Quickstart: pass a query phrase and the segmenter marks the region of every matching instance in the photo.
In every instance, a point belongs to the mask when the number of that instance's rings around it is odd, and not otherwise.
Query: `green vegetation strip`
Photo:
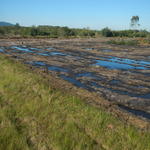
[[[111,40],[105,43],[111,44],[122,45],[133,46],[137,46],[139,44],[137,40]]]
[[[41,150],[73,150],[71,149],[80,150],[128,150],[150,150],[150,132],[141,131],[132,126],[124,124],[110,114],[86,104],[81,100],[75,97],[53,89],[51,87],[41,76],[34,73],[25,66],[3,56],[0,56],[0,149],[3,150]]]
[[[29,38],[33,37],[40,38],[76,38],[81,37],[79,38],[97,37],[102,37],[100,36],[109,37],[137,37],[150,38],[150,32],[149,32],[145,30],[122,30],[118,31],[109,29],[110,28],[105,28],[101,30],[92,30],[88,28],[78,29],[65,27],[55,26],[45,26],[47,25],[39,26],[25,27],[21,26],[18,24],[14,25],[16,26],[0,26],[0,37],[3,38],[21,38],[19,37],[25,38]]]

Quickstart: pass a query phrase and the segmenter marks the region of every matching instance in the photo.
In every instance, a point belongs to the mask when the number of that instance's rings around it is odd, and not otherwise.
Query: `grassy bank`
[[[150,132],[141,131],[132,126],[126,125],[108,113],[86,104],[81,100],[66,93],[66,94],[58,90],[54,90],[51,85],[47,84],[47,81],[40,76],[34,73],[23,65],[13,61],[3,56],[0,56],[0,149],[5,150],[51,150],[73,150],[71,149],[80,150],[128,150],[150,150]]]

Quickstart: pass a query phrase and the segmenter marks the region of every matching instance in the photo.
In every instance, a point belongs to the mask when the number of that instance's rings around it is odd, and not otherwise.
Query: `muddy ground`
[[[123,111],[127,111],[135,115],[145,119],[150,120],[150,47],[142,47],[124,46],[110,45],[105,43],[110,39],[100,38],[102,39],[59,39],[61,40],[55,39],[0,39],[0,52],[17,59],[22,61],[25,63],[45,70],[53,76],[56,76],[60,78],[69,82],[75,86],[82,88],[95,93],[106,100],[120,107]]]

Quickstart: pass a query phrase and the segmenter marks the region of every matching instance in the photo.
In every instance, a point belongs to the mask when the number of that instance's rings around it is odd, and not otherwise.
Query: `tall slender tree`
[[[139,21],[140,20],[139,16],[132,16],[131,21],[131,27],[135,29],[136,29],[140,26]]]

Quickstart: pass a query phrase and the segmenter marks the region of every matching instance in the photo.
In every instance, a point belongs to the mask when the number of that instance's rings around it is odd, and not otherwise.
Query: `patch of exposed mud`
[[[56,72],[58,77],[69,82],[78,87],[83,88],[96,93],[117,105],[124,106],[120,109],[122,109],[140,117],[150,119],[149,112],[150,114],[150,59],[149,61],[150,49],[148,48],[143,48],[143,49],[132,47],[128,47],[121,49],[117,47],[112,47],[109,45],[104,45],[103,43],[96,40],[86,40],[81,41],[75,40],[69,40],[55,41],[55,40],[48,43],[41,43],[35,42],[32,44],[27,42],[23,42],[23,45],[15,44],[16,43],[3,45],[0,48],[0,52],[13,57],[17,59],[22,59],[26,63],[39,68],[46,69],[48,73]],[[147,114],[145,115],[141,115],[140,111],[141,112]],[[132,112],[139,112],[140,113],[134,113]]]

